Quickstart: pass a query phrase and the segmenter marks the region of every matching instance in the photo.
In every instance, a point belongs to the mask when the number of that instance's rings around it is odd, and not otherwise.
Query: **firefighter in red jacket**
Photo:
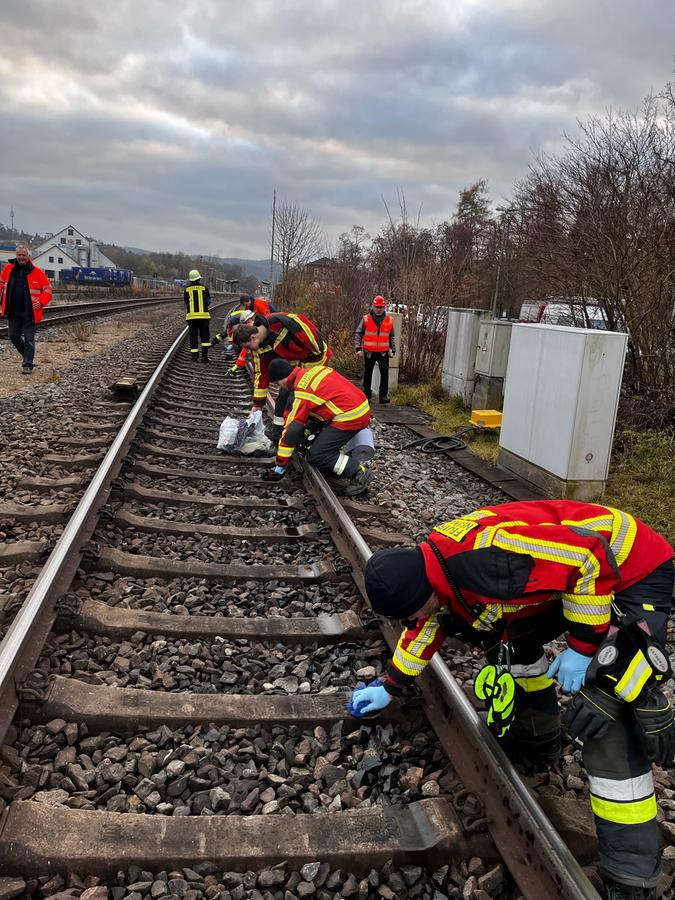
[[[291,403],[279,442],[275,466],[263,472],[261,477],[266,481],[277,481],[282,478],[297,446],[303,442],[307,424],[322,425],[307,454],[307,461],[328,477],[343,478],[348,481],[345,491],[346,496],[356,496],[366,492],[370,478],[364,466],[342,451],[346,444],[360,431],[369,425],[371,417],[369,404],[364,394],[353,384],[333,369],[323,366],[306,369],[293,366],[283,359],[274,359],[269,366],[269,380],[291,393]]]
[[[0,274],[0,314],[8,319],[9,338],[17,351],[22,357],[22,373],[28,375],[32,373],[34,365],[36,327],[42,319],[44,307],[52,300],[52,291],[49,280],[43,271],[32,263],[30,251],[25,245],[17,245],[15,259],[9,261]]]
[[[388,404],[389,359],[395,355],[395,332],[393,320],[386,312],[386,302],[380,294],[374,298],[370,312],[360,321],[355,334],[355,349],[357,356],[364,356],[364,376],[363,387],[366,397],[370,400],[372,376],[375,365],[379,368],[380,377],[379,396],[380,403]]]
[[[227,321],[226,334],[227,340],[231,343],[228,347],[228,356],[230,354],[234,326],[240,323],[244,324],[256,314],[266,316],[275,311],[274,306],[263,298],[241,294],[238,307],[230,313]],[[248,352],[246,348],[242,348],[234,364],[226,372],[226,378],[234,378],[245,369]],[[224,339],[222,334],[217,334],[212,341],[214,345],[221,343]]]
[[[269,386],[268,367],[274,358],[281,358],[305,368],[324,366],[331,360],[332,353],[323,339],[317,326],[302,314],[284,313],[273,313],[268,316],[256,314],[252,322],[236,326],[233,331],[233,343],[252,352],[254,376],[253,410],[264,408]],[[275,437],[279,436],[284,424],[284,413],[289,392],[280,389],[275,405],[274,420]]]
[[[476,679],[474,692],[488,703],[488,725],[522,758],[531,759],[539,748],[550,761],[560,750],[559,712],[552,677],[572,696],[565,723],[569,734],[582,742],[608,898],[653,898],[659,871],[660,855],[651,762],[671,766],[675,752],[675,729],[671,707],[659,686],[671,671],[665,649],[667,623],[673,600],[673,552],[666,540],[629,514],[610,507],[562,500],[509,503],[485,508],[434,528],[428,539],[416,548],[379,550],[370,558],[365,571],[365,587],[374,611],[391,618],[416,618],[416,623],[403,632],[382,684],[357,685],[349,707],[351,714],[364,715],[384,708],[420,675],[448,634],[483,645],[488,662]],[[567,648],[549,665],[542,645],[566,632]]]

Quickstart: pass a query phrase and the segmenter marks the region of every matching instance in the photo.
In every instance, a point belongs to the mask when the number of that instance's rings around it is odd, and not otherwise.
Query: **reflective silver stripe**
[[[340,475],[343,473],[349,461],[349,456],[341,452],[338,456],[337,460],[334,465],[333,470],[335,474]]]
[[[615,693],[627,702],[633,702],[641,691],[653,671],[651,666],[640,651],[634,658],[635,660],[639,654],[639,659],[633,668],[632,663],[629,669],[632,669],[630,678],[626,681],[622,678],[614,689]]]
[[[609,614],[611,607],[611,603],[608,598],[608,602],[601,604],[597,603],[580,602],[575,598],[579,595],[563,594],[563,609],[579,614],[600,616]],[[596,600],[599,598],[592,598]]]
[[[438,629],[438,623],[436,614],[433,614],[426,622],[421,632],[410,645],[406,648],[406,652],[414,656],[416,656],[424,650],[433,640]]]
[[[475,520],[479,520],[488,517],[493,517],[497,515],[494,512],[485,510],[477,510],[462,517],[468,519]]]
[[[643,774],[632,778],[619,780],[589,775],[589,784],[591,793],[595,796],[607,800],[623,802],[648,798],[654,791],[653,779],[651,770]]]
[[[615,553],[617,564],[621,565],[625,560],[632,549],[636,537],[637,527],[634,517],[621,511],[610,507],[614,515],[620,522],[620,527],[615,537],[611,542],[612,551]],[[630,542],[630,546],[626,546],[631,530],[633,533]]]
[[[481,549],[489,546],[490,541],[492,536],[492,526],[487,526],[479,535],[474,545],[474,549]]]
[[[525,677],[535,677],[544,674],[547,670],[549,665],[548,661],[543,654],[536,662],[529,664],[515,664],[511,666],[510,672],[514,678]]]
[[[274,416],[273,419],[273,424],[276,425],[284,425],[284,418],[279,416]]]
[[[403,670],[409,669],[420,674],[428,664],[428,661],[422,660],[411,660],[404,656],[398,647],[393,656],[393,663],[399,668]]]
[[[591,556],[585,551],[546,542],[530,542],[525,538],[507,534],[499,531],[493,542],[499,546],[511,547],[517,550],[533,553],[537,558],[553,558],[564,562],[577,563],[584,576],[577,592],[581,594],[588,593],[591,583],[594,579],[594,565]]]
[[[497,604],[491,604],[487,606],[485,611],[474,621],[473,626],[475,629],[488,631],[492,630],[494,622],[501,617],[501,607]]]

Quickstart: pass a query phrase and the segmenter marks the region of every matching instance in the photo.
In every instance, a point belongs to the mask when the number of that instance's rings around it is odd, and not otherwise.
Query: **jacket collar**
[[[35,267],[31,259],[29,259],[28,263],[23,267],[29,274]],[[7,261],[15,267],[20,267],[15,257],[14,259],[10,259]]]

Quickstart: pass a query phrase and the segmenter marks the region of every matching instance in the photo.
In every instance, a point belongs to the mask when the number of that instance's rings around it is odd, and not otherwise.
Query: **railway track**
[[[5,804],[0,833],[0,888],[14,882],[18,894],[100,897],[150,896],[311,897],[516,897],[501,875],[505,864],[525,897],[597,897],[579,864],[513,769],[440,658],[435,658],[419,699],[372,720],[350,719],[344,711],[356,673],[370,679],[381,672],[399,632],[373,621],[358,594],[370,542],[396,543],[401,535],[369,532],[368,521],[386,519],[386,510],[373,504],[339,499],[320,475],[303,465],[279,485],[263,485],[258,475],[266,460],[227,457],[213,453],[214,435],[224,414],[241,415],[251,406],[248,383],[225,381],[222,357],[207,367],[191,363],[183,335],[165,355],[133,407],[100,402],[82,420],[82,437],[68,437],[43,457],[44,472],[21,482],[34,500],[0,507],[11,541],[0,546],[0,566],[45,556],[45,542],[25,540],[26,522],[62,529],[22,605],[8,609],[0,655],[0,794]],[[549,803],[548,810],[580,859],[593,850],[580,805]],[[89,482],[72,515],[63,496]]]
[[[106,300],[68,304],[49,304],[45,309],[43,319],[40,324],[41,328],[70,323],[75,321],[137,309],[143,309],[150,306],[168,304],[179,304],[180,298],[176,295],[145,298]],[[0,339],[8,339],[8,325],[0,322]]]

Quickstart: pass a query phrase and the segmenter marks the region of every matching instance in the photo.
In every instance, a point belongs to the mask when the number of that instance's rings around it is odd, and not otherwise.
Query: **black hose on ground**
[[[398,450],[401,451],[415,449],[427,454],[432,454],[456,451],[466,449],[467,445],[465,441],[461,440],[460,436],[469,432],[479,431],[483,430],[473,425],[471,425],[451,435],[440,435],[428,438],[418,438],[403,446]]]

